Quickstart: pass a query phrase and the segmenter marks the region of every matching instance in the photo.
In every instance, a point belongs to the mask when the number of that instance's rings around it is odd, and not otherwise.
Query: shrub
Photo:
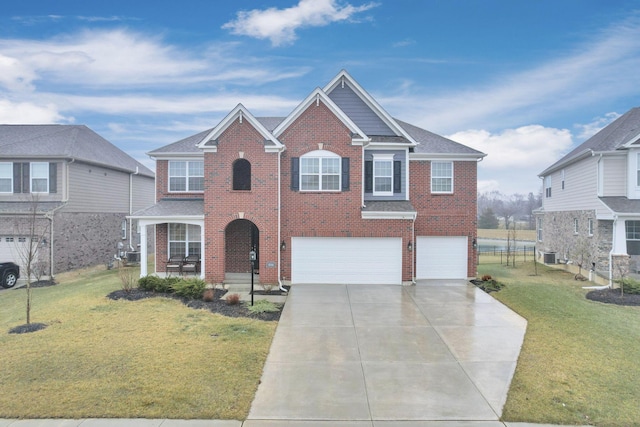
[[[202,298],[205,302],[211,302],[214,300],[215,296],[215,289],[213,288],[206,288],[203,293]]]
[[[230,294],[226,296],[226,300],[227,304],[232,305],[237,305],[240,301],[240,295],[236,293],[232,294]]]
[[[201,298],[206,287],[206,282],[201,279],[197,278],[192,278],[186,279],[179,280],[175,283],[171,285],[171,288],[176,295],[188,298],[197,299]]]
[[[249,303],[246,304],[248,311],[253,314],[258,314],[268,312],[276,312],[280,310],[280,307],[274,303],[263,299],[261,300],[254,301],[254,306]]]
[[[143,277],[138,280],[138,287],[144,290],[162,293],[167,293],[172,292],[172,285],[176,283],[182,279],[175,277],[160,278],[159,276],[149,275],[144,277]]]
[[[482,281],[487,281],[492,280],[492,276],[487,274],[488,275],[483,275],[482,277]]]
[[[624,293],[629,294],[640,294],[640,281],[628,277],[617,281],[623,290]]]

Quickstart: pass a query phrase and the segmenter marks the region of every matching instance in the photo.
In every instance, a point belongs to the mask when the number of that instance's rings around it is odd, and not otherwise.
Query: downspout
[[[612,247],[609,253],[609,288],[613,289],[613,252],[616,246],[616,228],[618,219],[618,215],[614,214],[612,243]]]
[[[135,173],[130,173],[129,192],[129,215],[132,215],[133,211],[133,176],[139,174],[139,168],[137,165]],[[129,247],[131,251],[135,251],[135,249],[132,245],[133,241],[133,233],[132,229],[133,221],[134,220],[130,219],[129,226]]]
[[[415,221],[417,217],[417,215],[416,214],[413,218],[412,223],[412,234],[413,248],[414,248],[411,254],[412,281],[412,285],[416,285],[415,270],[415,266],[417,246],[415,239]]]
[[[278,152],[278,169],[277,173],[278,179],[277,204],[278,204],[277,213],[278,218],[277,221],[277,226],[278,228],[277,233],[278,237],[276,242],[278,246],[278,281],[279,289],[284,292],[288,291],[284,287],[282,281],[281,267],[282,251],[280,242],[282,241],[281,230],[281,160],[282,148]]]
[[[61,205],[44,214],[44,217],[50,221],[50,248],[49,246],[50,254],[50,280],[53,280],[54,276],[54,216],[57,211],[63,208],[68,204],[69,186],[69,165],[75,162],[75,158],[71,158],[67,163],[65,178],[64,189],[64,193],[63,200]]]

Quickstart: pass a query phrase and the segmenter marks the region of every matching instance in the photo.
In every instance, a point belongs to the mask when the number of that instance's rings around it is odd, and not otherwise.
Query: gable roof
[[[224,131],[233,123],[237,120],[241,121],[246,120],[264,137],[265,150],[270,151],[281,151],[285,146],[253,116],[242,104],[238,104],[222,121],[207,134],[202,138],[197,147],[203,149],[211,149],[215,150],[217,146],[217,140]]]
[[[55,125],[0,125],[0,156],[4,158],[17,159],[23,158],[62,159],[72,159],[103,166],[109,168],[122,170],[131,173],[137,173],[154,178],[154,173],[148,168],[84,125]]]
[[[609,152],[624,149],[637,142],[640,138],[640,107],[635,107],[628,111],[624,114],[568,153],[556,162],[539,174],[540,178],[558,169],[582,158],[594,152]]]
[[[351,131],[353,135],[358,137],[353,138],[354,141],[366,142],[367,138],[364,132],[351,120],[349,116],[344,113],[321,89],[317,88],[294,109],[292,113],[281,122],[278,125],[273,132],[275,136],[280,136],[288,126],[294,122],[298,117],[312,105],[315,103],[317,104],[321,101],[332,113],[340,119],[347,128]]]

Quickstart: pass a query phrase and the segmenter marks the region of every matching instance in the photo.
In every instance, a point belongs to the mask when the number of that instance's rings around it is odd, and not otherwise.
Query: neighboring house
[[[256,250],[260,283],[346,283],[399,284],[419,278],[467,278],[476,274],[475,258],[477,179],[477,163],[485,154],[391,117],[347,72],[342,71],[322,89],[313,90],[287,117],[255,117],[240,103],[215,127],[149,153],[156,161],[156,205],[132,215],[143,225],[156,225],[156,272],[165,272],[165,262],[172,255],[201,254],[202,274],[209,282],[220,283],[231,273],[246,273],[250,271],[249,251]],[[141,274],[147,274],[143,264]]]
[[[542,208],[537,211],[537,238],[544,252],[555,253],[555,258],[560,262],[571,262],[596,271],[599,275],[613,279],[631,273],[637,273],[640,268],[640,108],[633,108],[566,155],[541,173],[544,191]]]
[[[153,204],[154,173],[84,125],[0,125],[0,259],[24,264],[23,250],[29,243],[29,236],[39,237],[38,262],[47,275],[98,264],[105,264],[114,257],[119,242],[126,249],[137,244],[137,234],[125,217],[134,211]],[[37,226],[33,233],[29,229],[30,222]],[[35,220],[31,220],[30,213],[35,213]]]

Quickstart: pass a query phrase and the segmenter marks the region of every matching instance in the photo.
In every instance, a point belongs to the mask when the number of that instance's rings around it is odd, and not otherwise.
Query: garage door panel
[[[416,258],[416,277],[419,279],[467,279],[468,243],[467,236],[419,236],[416,240],[417,247]]]
[[[400,238],[349,238],[296,237],[292,239],[292,283],[305,283],[388,284],[400,284],[402,280],[402,257],[401,250],[402,242]]]

